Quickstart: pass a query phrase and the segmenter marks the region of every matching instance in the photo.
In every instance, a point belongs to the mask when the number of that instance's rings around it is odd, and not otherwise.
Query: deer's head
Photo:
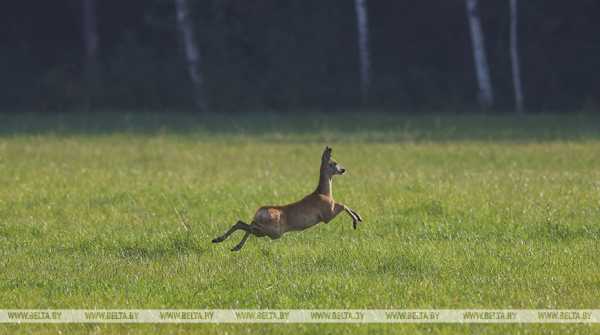
[[[331,148],[327,146],[324,151],[322,156],[321,169],[321,173],[331,177],[335,175],[342,175],[346,172],[345,168],[334,160],[333,160],[331,156],[332,152]]]

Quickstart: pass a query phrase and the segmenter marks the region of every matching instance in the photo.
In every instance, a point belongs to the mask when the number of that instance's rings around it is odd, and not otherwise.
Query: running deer
[[[237,230],[244,230],[245,234],[242,239],[231,251],[239,251],[243,246],[251,234],[260,237],[267,236],[273,239],[278,239],[285,233],[291,231],[302,231],[321,222],[327,223],[334,219],[340,212],[344,211],[352,218],[354,230],[357,226],[357,223],[362,222],[362,218],[357,212],[343,204],[334,201],[332,193],[332,179],[334,175],[343,175],[347,170],[331,158],[332,148],[326,147],[323,153],[321,162],[319,183],[315,191],[297,202],[283,206],[266,206],[259,208],[250,225],[238,220],[225,234],[212,240],[213,244],[222,242]]]

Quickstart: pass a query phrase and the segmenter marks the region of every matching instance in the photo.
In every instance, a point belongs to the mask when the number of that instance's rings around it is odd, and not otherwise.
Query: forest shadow
[[[511,114],[433,113],[421,115],[375,111],[330,112],[304,111],[285,113],[264,112],[244,113],[203,114],[188,112],[121,112],[112,110],[89,113],[0,113],[0,138],[19,136],[51,135],[61,137],[125,134],[146,136],[167,135],[188,136],[204,138],[253,138],[260,140],[282,142],[318,142],[324,139],[333,140],[373,142],[434,142],[469,141],[514,141],[518,142],[545,141],[573,141],[600,140],[600,116],[593,114],[535,114],[520,116]]]

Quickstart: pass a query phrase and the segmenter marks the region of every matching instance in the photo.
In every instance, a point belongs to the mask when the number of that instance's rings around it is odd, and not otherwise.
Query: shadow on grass
[[[427,259],[423,259],[419,257],[413,257],[406,255],[394,255],[396,256],[391,256],[379,261],[376,270],[378,274],[386,275],[385,274],[400,278],[411,278],[418,279],[431,278],[437,276],[439,269],[432,260]]]
[[[180,235],[169,237],[166,241],[158,241],[161,243],[153,243],[148,245],[145,243],[137,243],[130,245],[124,245],[119,247],[114,250],[110,250],[112,254],[116,253],[120,257],[126,259],[134,259],[151,260],[180,255],[188,255],[192,254],[197,255],[202,255],[206,250],[199,246],[200,243],[192,237]]]
[[[366,110],[361,112],[335,113],[304,112],[283,114],[272,113],[202,114],[175,112],[142,112],[136,113],[112,111],[89,113],[56,114],[52,113],[0,113],[0,138],[24,135],[91,136],[118,134],[128,134],[152,136],[161,134],[219,138],[254,137],[259,140],[267,140],[287,142],[314,142],[326,139],[332,141],[400,142],[423,141],[460,141],[469,140],[492,141],[542,141],[565,140],[600,140],[600,115],[590,114],[541,114],[518,116],[503,114],[433,114],[417,115],[371,111]]]
[[[184,255],[203,255],[207,250],[201,246],[201,242],[192,236],[181,234],[177,234],[154,240],[136,240],[130,241],[124,240],[110,241],[97,238],[81,241],[71,246],[54,248],[56,251],[69,254],[74,254],[78,253],[86,255],[103,255],[112,256],[127,260],[157,260],[163,258]]]

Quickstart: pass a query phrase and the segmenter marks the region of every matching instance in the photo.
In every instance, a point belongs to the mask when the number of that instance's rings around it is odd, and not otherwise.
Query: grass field
[[[461,115],[411,117],[381,113],[323,115],[309,112],[285,116],[270,114],[226,116],[196,116],[188,114],[132,114],[112,112],[82,115],[0,114],[0,309],[35,308],[534,308],[600,308],[600,117],[589,115],[542,115],[525,117]],[[282,204],[297,200],[316,187],[320,155],[325,144],[333,146],[333,156],[350,171],[334,180],[334,197],[358,211],[366,221],[355,231],[347,215],[300,233],[291,233],[276,241],[252,237],[240,253],[228,251],[242,237],[240,231],[220,245],[209,242],[239,219],[249,220],[257,207],[266,204]],[[477,333],[600,333],[600,326],[573,325],[372,325],[0,325],[0,333],[183,333],[187,332],[291,334],[300,333],[450,333],[471,331]]]

